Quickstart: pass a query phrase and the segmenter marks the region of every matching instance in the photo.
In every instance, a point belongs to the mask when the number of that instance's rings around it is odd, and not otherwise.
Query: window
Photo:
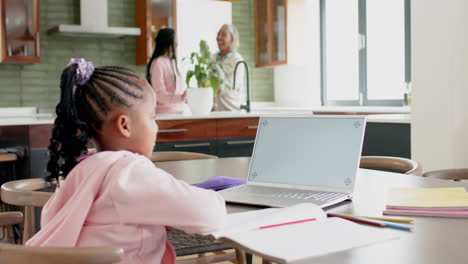
[[[400,106],[404,104],[404,95],[410,83],[410,0],[321,0],[321,54],[322,84],[322,105],[375,106]]]

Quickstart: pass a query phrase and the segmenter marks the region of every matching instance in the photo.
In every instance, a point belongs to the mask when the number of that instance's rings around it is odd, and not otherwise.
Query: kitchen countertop
[[[265,116],[284,116],[311,115],[315,112],[356,112],[357,114],[356,108],[351,107],[341,108],[342,107],[336,108],[325,107],[318,110],[299,108],[268,107],[256,110],[250,113],[242,112],[231,112],[227,111],[223,112],[212,112],[208,114],[176,115],[161,115],[156,118],[156,120],[174,120],[197,119],[209,119],[232,118],[245,118]],[[25,108],[5,108],[0,110],[0,125],[3,126],[26,125],[32,125],[53,124],[54,120],[54,117],[52,113],[36,113],[34,107],[29,108],[23,107]],[[367,116],[368,122],[385,123],[410,123],[410,114],[406,113],[406,109],[400,109],[401,113],[396,113],[388,114],[388,112],[381,112],[387,114],[372,114]],[[377,113],[384,110],[374,108],[370,109],[366,108],[358,112],[368,112]]]
[[[272,111],[290,112],[301,111],[307,111],[317,113],[364,113],[401,114],[408,114],[412,111],[409,106],[396,107],[382,106],[329,106],[307,107],[303,107],[281,106],[275,105],[271,103],[254,103],[252,108],[259,111],[263,112]]]

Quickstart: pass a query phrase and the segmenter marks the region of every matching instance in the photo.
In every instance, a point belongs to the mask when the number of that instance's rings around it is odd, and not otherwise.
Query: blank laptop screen
[[[359,162],[365,125],[365,117],[262,117],[260,121],[249,171],[249,181],[258,182],[320,187],[343,189],[352,189]]]

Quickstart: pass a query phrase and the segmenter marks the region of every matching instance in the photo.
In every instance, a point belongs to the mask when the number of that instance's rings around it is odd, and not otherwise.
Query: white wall
[[[421,162],[425,171],[440,169],[468,167],[468,17],[465,12],[468,8],[468,0],[412,0],[412,69],[413,91],[412,116],[412,158]]]
[[[275,67],[274,73],[275,97],[275,103],[280,105],[312,107],[321,105],[320,94],[320,23],[319,0],[288,0],[288,44],[288,65]]]
[[[232,22],[232,7],[231,3],[219,1],[207,0],[177,0],[177,26],[178,48],[178,57],[179,61],[183,58],[189,56],[191,52],[199,50],[199,44],[200,40],[206,40],[212,53],[217,51],[216,35],[220,27],[224,24]],[[181,64],[181,72],[185,74],[187,64]]]

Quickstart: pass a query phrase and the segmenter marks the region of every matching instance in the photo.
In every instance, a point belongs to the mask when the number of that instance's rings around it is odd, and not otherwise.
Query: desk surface
[[[411,217],[414,221],[414,230],[410,232],[401,232],[402,236],[398,239],[315,258],[317,263],[369,264],[381,263],[404,264],[441,264],[468,263],[468,252],[466,248],[468,244],[468,219],[462,219],[418,217]],[[443,180],[369,170],[360,169],[356,181],[355,195],[352,202],[345,202],[326,209],[327,212],[342,213],[349,213],[363,215],[381,215],[385,206],[387,189],[398,187],[448,187],[459,186],[468,187],[467,183],[454,182]],[[190,183],[196,183],[213,176],[227,176],[243,178],[248,174],[249,158],[224,158],[221,159],[168,162],[157,163],[157,166],[169,172],[177,178],[182,179]],[[254,207],[228,204],[228,212],[236,212],[256,209]]]

